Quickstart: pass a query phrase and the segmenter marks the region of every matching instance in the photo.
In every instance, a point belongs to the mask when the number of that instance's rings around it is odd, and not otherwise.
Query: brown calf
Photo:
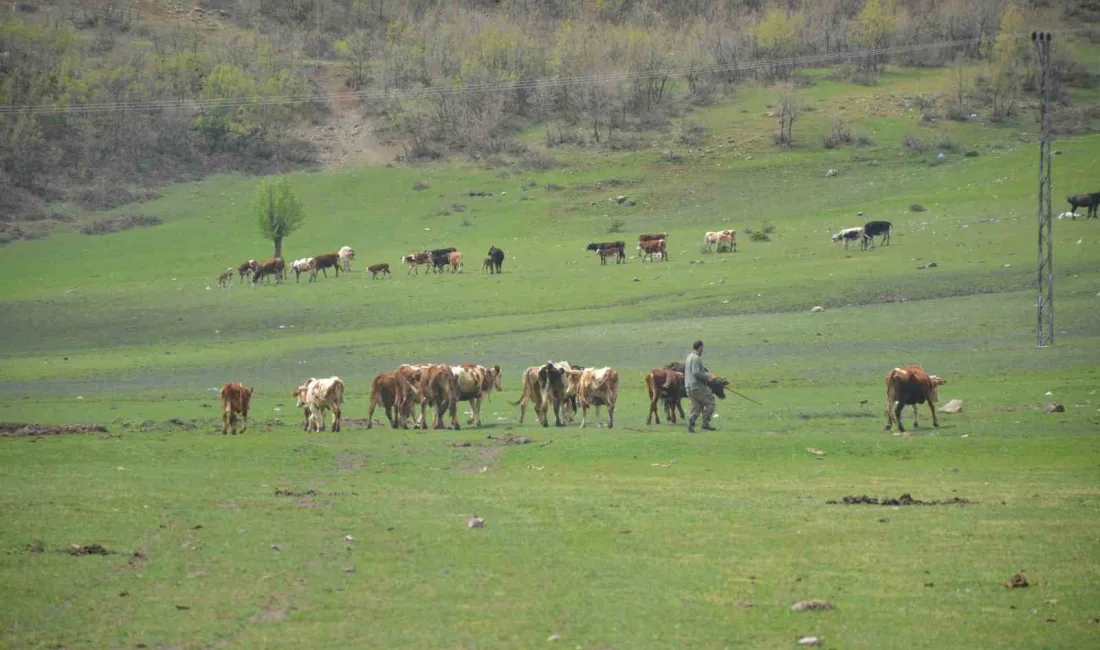
[[[233,267],[229,267],[226,271],[220,274],[218,278],[218,282],[219,286],[223,287],[227,287],[231,282],[233,276],[236,271]]]
[[[667,422],[675,424],[677,420],[677,410],[681,419],[685,417],[681,402],[684,391],[684,380],[683,373],[665,369],[653,369],[646,375],[645,380],[650,399],[650,408],[647,420],[647,425],[652,423],[650,419],[655,419],[659,425],[658,402],[663,401]]]
[[[366,270],[372,274],[372,280],[376,278],[380,273],[383,277],[391,275],[390,267],[388,263],[379,263],[369,266]]]
[[[900,417],[905,405],[914,405],[914,428],[918,427],[916,416],[916,405],[927,402],[932,415],[934,427],[939,427],[935,404],[938,400],[937,387],[946,383],[946,381],[934,375],[929,375],[918,365],[911,365],[904,368],[895,368],[887,374],[885,383],[887,391],[886,416],[887,421],[884,430],[890,430],[893,423],[897,423],[899,432],[905,432]]]
[[[443,421],[444,414],[449,413],[452,425],[455,430],[459,430],[460,426],[456,416],[458,391],[456,379],[450,366],[442,364],[428,366],[422,370],[420,380],[420,395],[421,413],[420,420],[424,428],[428,428],[425,416],[428,405],[434,406],[435,414],[432,429],[444,429]]]
[[[239,265],[236,270],[239,274],[239,278],[240,282],[243,282],[245,277],[256,270],[258,264],[256,260],[249,260]]]
[[[246,431],[249,406],[253,388],[244,386],[238,382],[228,382],[220,390],[223,423],[222,432],[224,436],[231,427],[233,435],[237,435],[237,413],[241,414],[243,421],[240,433],[243,435]]]
[[[328,253],[312,257],[313,261],[310,266],[310,281],[316,281],[316,276],[318,271],[322,272],[327,280],[327,268],[333,268],[337,277],[339,276],[340,268],[340,257],[338,253]]]
[[[264,261],[258,264],[255,269],[253,279],[253,284],[257,284],[261,280],[267,275],[272,275],[276,278],[276,283],[281,283],[284,277],[285,263],[282,258],[273,258]]]
[[[383,373],[376,376],[372,383],[370,401],[367,420],[368,420],[367,429],[373,428],[373,413],[378,406],[382,406],[390,423],[393,428],[398,428],[400,419],[394,408],[397,402],[397,380],[394,373]]]

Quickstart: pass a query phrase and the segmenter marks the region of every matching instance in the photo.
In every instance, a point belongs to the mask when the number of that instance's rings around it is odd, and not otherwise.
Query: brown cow
[[[284,280],[285,263],[282,258],[274,258],[265,260],[257,265],[254,272],[253,281],[254,285],[264,278],[265,275],[272,275],[276,278],[276,283],[280,283]]]
[[[397,380],[394,373],[381,373],[375,377],[372,383],[370,400],[367,421],[367,429],[373,428],[373,413],[378,406],[383,406],[387,418],[393,428],[399,428],[399,418],[394,408],[397,401]]]
[[[461,271],[462,265],[462,253],[458,251],[455,251],[448,253],[448,262],[451,268],[451,273],[457,273]]]
[[[239,278],[240,282],[243,282],[245,277],[256,270],[258,264],[256,260],[249,260],[239,265],[236,270],[239,274]]]
[[[224,287],[228,287],[231,283],[232,278],[237,269],[232,268],[234,267],[229,267],[226,271],[220,274],[218,278],[218,282],[219,286]]]
[[[667,247],[666,240],[662,239],[647,241],[640,241],[638,244],[638,249],[643,262],[648,256],[651,260],[656,253],[661,253],[661,259],[668,261],[669,257],[667,251]]]
[[[934,427],[939,427],[935,404],[938,400],[937,387],[946,383],[946,381],[934,375],[929,375],[918,365],[911,365],[904,368],[895,368],[886,375],[887,400],[886,407],[886,416],[887,420],[884,430],[890,430],[893,423],[897,423],[899,432],[905,432],[900,417],[905,405],[914,405],[914,429],[919,426],[916,416],[916,405],[927,402],[932,415]]]
[[[327,280],[327,268],[334,268],[337,278],[341,270],[339,253],[327,253],[320,255],[314,256],[309,267],[310,273],[310,282],[315,281],[318,271],[322,272]]]
[[[383,277],[392,275],[388,263],[380,263],[369,266],[366,271],[371,273],[372,279],[376,279],[377,275],[381,274]]]
[[[647,234],[643,234],[639,235],[638,240],[640,242],[664,240],[668,238],[668,233],[651,233]]]
[[[420,424],[415,415],[415,408],[420,400],[420,382],[423,369],[429,366],[421,365],[401,364],[394,372],[395,382],[394,417],[398,428],[408,428],[409,420],[413,420],[413,428],[420,428]]]
[[[238,382],[228,382],[220,390],[223,423],[222,432],[225,436],[231,426],[233,435],[237,435],[237,413],[241,414],[243,421],[240,433],[243,435],[246,431],[249,406],[253,388],[244,386]]]
[[[445,428],[443,424],[444,413],[449,413],[453,428],[459,430],[460,426],[456,417],[458,389],[455,377],[450,366],[444,364],[428,365],[421,371],[419,391],[421,408],[420,422],[423,428],[427,429],[426,410],[430,404],[436,410],[432,428],[437,429]]]
[[[677,420],[677,410],[681,418],[685,418],[682,402],[684,391],[684,380],[683,373],[665,369],[655,369],[646,374],[645,381],[650,399],[650,410],[647,419],[647,425],[652,423],[651,419],[656,419],[656,423],[660,424],[658,409],[658,401],[663,401],[667,422],[675,424]]]

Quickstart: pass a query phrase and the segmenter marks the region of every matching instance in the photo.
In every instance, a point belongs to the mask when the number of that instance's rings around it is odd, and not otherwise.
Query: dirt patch
[[[359,496],[354,492],[319,492],[315,490],[295,491],[297,490],[281,489],[277,488],[274,492],[274,496],[281,497],[303,498],[308,497],[338,497]]]
[[[107,428],[101,425],[81,424],[41,425],[36,424],[14,423],[0,423],[0,436],[17,437],[32,437],[71,434],[104,433],[108,432]]]
[[[914,499],[909,493],[905,493],[896,498],[886,497],[882,500],[864,495],[855,496],[851,495],[843,497],[842,501],[829,500],[825,504],[868,505],[895,506],[929,506],[952,505],[964,505],[976,503],[965,498],[957,497],[941,501],[937,500],[925,501]]]
[[[1004,583],[1004,587],[1013,589],[1018,588],[1025,588],[1029,586],[1029,583],[1025,576],[1020,573],[1016,573],[1008,580]]]
[[[497,437],[490,435],[486,438],[492,440],[500,444],[507,445],[517,445],[528,444],[532,442],[532,440],[525,436],[510,436],[512,435]]]
[[[366,429],[370,427],[372,421],[374,427],[382,427],[383,423],[377,419],[372,420],[355,418],[343,418],[341,421],[341,426],[342,428],[346,426],[358,429]],[[384,426],[389,427],[388,423]]]
[[[113,553],[101,545],[97,544],[85,545],[75,544],[71,544],[65,551],[70,555],[74,556],[93,555],[101,555],[105,556]]]
[[[359,452],[342,452],[336,456],[336,463],[338,468],[342,471],[355,471],[360,469],[365,465],[366,454]]]
[[[285,607],[265,606],[264,611],[250,618],[250,622],[262,622],[266,623],[281,622],[285,621],[289,612],[289,608]]]

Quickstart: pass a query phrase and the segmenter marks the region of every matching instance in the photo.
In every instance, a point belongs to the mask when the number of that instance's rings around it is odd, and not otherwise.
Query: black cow
[[[601,259],[601,264],[606,264],[606,257],[614,255],[617,263],[624,263],[626,259],[624,251],[625,245],[625,241],[613,242],[589,243],[585,250],[597,252]]]
[[[726,399],[725,388],[730,384],[729,380],[725,378],[712,376],[711,380],[707,382],[708,386],[718,399]],[[682,362],[673,362],[666,365],[664,369],[685,374],[685,364]],[[687,397],[686,387],[685,388],[682,396]],[[709,374],[709,370],[704,366],[703,371]]]
[[[432,260],[432,270],[441,274],[450,263],[449,254],[458,250],[452,247],[446,248],[432,249],[430,252]]]
[[[494,272],[498,274],[502,272],[501,269],[505,256],[504,252],[500,249],[494,246],[489,249],[487,254],[490,261],[491,262],[489,267],[490,273]]]
[[[882,236],[881,245],[889,245],[891,229],[891,222],[885,221],[868,221],[864,227],[864,236],[869,243],[874,246],[874,236]]]
[[[1097,210],[1100,205],[1100,192],[1095,193],[1083,194],[1066,197],[1072,208],[1071,211],[1076,217],[1076,209],[1079,207],[1087,207],[1086,218],[1095,218],[1097,215]]]

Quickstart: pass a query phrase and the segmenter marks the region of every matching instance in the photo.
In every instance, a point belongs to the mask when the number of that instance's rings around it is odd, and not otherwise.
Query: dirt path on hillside
[[[383,143],[375,132],[372,122],[364,116],[360,101],[353,91],[344,84],[344,71],[339,64],[324,63],[311,78],[320,92],[336,96],[331,104],[331,114],[318,124],[302,123],[291,131],[296,136],[315,143],[318,148],[318,162],[327,170],[338,170],[360,165],[380,165],[392,162],[401,149],[395,143]]]

